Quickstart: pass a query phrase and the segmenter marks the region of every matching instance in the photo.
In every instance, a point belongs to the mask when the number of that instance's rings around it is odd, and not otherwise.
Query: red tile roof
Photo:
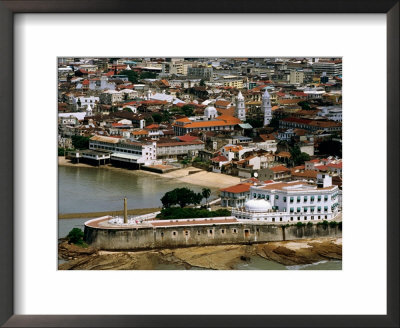
[[[222,189],[219,190],[221,191],[234,193],[238,193],[247,192],[250,190],[251,183],[243,183],[236,185],[232,186]]]
[[[152,124],[147,126],[146,125],[145,129],[158,129],[159,127],[159,125],[157,124]]]
[[[215,157],[210,160],[213,162],[225,162],[229,160],[224,156],[220,155],[220,156]]]
[[[329,168],[338,168],[342,169],[342,162],[335,164],[334,163],[330,164],[325,165]]]
[[[215,106],[217,107],[218,106],[223,106],[225,107],[231,104],[231,102],[227,101],[219,100],[215,102]]]
[[[291,172],[289,171],[291,170],[286,167],[282,165],[278,165],[280,166],[271,167],[270,169],[272,169],[270,170],[276,173],[277,172],[289,172],[287,171]]]
[[[188,142],[191,141],[197,140],[200,138],[193,136],[189,135],[185,135],[183,136],[179,136],[177,137],[179,140]]]
[[[267,180],[263,181],[265,184],[273,183],[276,181],[272,180]]]
[[[316,178],[318,173],[318,171],[312,170],[307,170],[303,172],[296,172],[292,171],[291,175],[293,176],[291,177],[308,178]]]

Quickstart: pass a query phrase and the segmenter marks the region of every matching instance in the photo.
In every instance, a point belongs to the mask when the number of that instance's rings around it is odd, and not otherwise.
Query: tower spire
[[[239,93],[236,99],[235,116],[241,120],[241,121],[245,121],[246,119],[245,105],[245,101],[244,97],[241,92],[240,90]]]
[[[264,126],[269,125],[272,119],[272,109],[271,105],[270,96],[266,88],[265,91],[262,97],[262,110],[264,114]]]

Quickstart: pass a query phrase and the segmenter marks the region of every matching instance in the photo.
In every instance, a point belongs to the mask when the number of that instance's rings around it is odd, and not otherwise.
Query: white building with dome
[[[215,119],[218,115],[218,113],[215,107],[213,106],[207,106],[204,111],[204,115],[206,120],[211,120]]]
[[[317,179],[317,184],[311,184],[305,181],[275,182],[263,183],[251,186],[249,192],[246,193],[246,199],[244,206],[232,208],[232,215],[241,220],[251,220],[271,222],[293,222],[333,220],[339,212],[339,191],[338,186],[332,184],[332,178],[327,174],[318,174]]]

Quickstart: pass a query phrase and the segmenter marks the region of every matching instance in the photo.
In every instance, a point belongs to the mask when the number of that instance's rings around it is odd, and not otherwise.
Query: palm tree
[[[202,195],[205,199],[206,197],[206,205],[208,205],[208,199],[211,193],[211,190],[208,188],[203,188],[202,191]]]

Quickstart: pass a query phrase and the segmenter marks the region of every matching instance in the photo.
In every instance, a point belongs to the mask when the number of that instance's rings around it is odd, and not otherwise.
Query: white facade
[[[320,112],[317,114],[320,116],[326,117],[328,119],[339,122],[342,122],[342,108],[336,107],[322,107]]]
[[[329,175],[323,174],[318,174],[317,181],[317,185],[313,185],[303,182],[297,181],[285,183],[277,182],[256,186],[258,185],[251,186],[247,196],[247,201],[244,207],[232,209],[232,214],[239,219],[259,220],[270,222],[284,222],[329,220],[333,219],[337,216],[339,209],[339,187],[332,185],[332,179]],[[260,205],[260,209],[264,203],[264,210],[256,210],[252,207],[252,203]]]
[[[264,126],[269,125],[272,119],[272,109],[270,96],[267,90],[266,89],[262,97],[262,103],[261,107],[262,111],[264,114]]]
[[[97,97],[91,96],[89,97],[73,97],[72,100],[73,105],[76,107],[76,110],[82,109],[86,109],[88,106],[89,105],[93,108],[95,104],[99,102],[101,98]],[[80,102],[80,106],[79,104]]]
[[[237,118],[244,122],[246,119],[245,104],[245,100],[240,90],[236,100],[235,115]]]
[[[265,150],[269,152],[276,152],[277,150],[277,144],[276,140],[268,140],[258,143],[256,143],[256,147],[259,149],[261,149]]]
[[[156,158],[156,142],[144,143],[134,142],[111,137],[97,136],[93,136],[89,142],[89,149],[96,150],[105,150],[112,151],[111,158],[113,160],[130,163],[141,164],[151,164]]]
[[[161,143],[157,144],[157,158],[174,158],[178,155],[186,155],[190,153],[197,156],[199,150],[204,150],[205,146],[204,142],[177,142],[175,143]]]
[[[216,108],[213,106],[209,106],[205,108],[204,112],[204,116],[205,116],[207,120],[211,120],[216,118],[218,115]]]

